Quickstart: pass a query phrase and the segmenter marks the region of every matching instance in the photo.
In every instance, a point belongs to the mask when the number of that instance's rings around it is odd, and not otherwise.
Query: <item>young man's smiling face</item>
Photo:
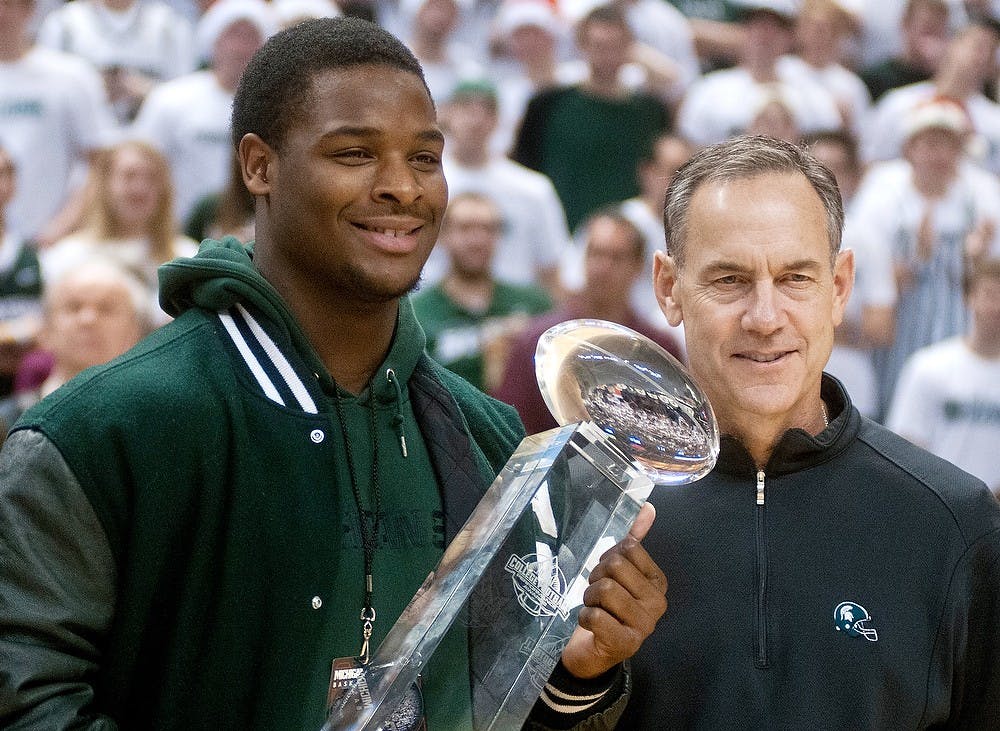
[[[313,78],[311,98],[305,116],[291,124],[278,151],[263,145],[266,153],[255,166],[251,158],[252,192],[266,197],[258,229],[259,265],[269,279],[295,280],[296,286],[326,291],[326,297],[355,302],[383,302],[399,297],[413,288],[436,239],[447,200],[447,187],[441,165],[443,142],[430,96],[417,74],[385,65],[363,65],[320,72]]]

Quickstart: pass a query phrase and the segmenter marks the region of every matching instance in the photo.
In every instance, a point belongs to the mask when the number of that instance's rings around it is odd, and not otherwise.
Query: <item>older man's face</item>
[[[678,269],[662,258],[657,267],[657,289],[672,325],[683,320],[690,368],[712,403],[723,429],[735,415],[750,415],[794,425],[814,419],[822,370],[831,352],[835,326],[840,323],[853,280],[853,260],[849,253],[841,253],[832,267],[825,209],[816,192],[801,173],[769,173],[743,180],[702,184],[691,200],[683,268]]]

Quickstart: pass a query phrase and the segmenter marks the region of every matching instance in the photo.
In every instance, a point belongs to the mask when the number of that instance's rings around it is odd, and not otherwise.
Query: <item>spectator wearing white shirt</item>
[[[857,137],[862,131],[871,107],[871,97],[863,81],[841,63],[845,49],[856,28],[856,19],[835,0],[804,0],[796,20],[796,53],[783,56],[777,63],[777,76],[794,85],[799,78],[818,85],[831,93],[843,120],[843,125]]]
[[[996,234],[1000,220],[1000,184],[996,176],[970,162],[963,151],[971,129],[970,120],[961,105],[947,100],[934,100],[917,107],[906,117],[904,158],[877,165],[867,173],[850,214],[872,241],[891,252],[898,294],[893,343],[888,349],[875,353],[880,383],[880,413],[885,413],[902,364],[917,349],[967,331],[967,312],[960,285],[967,256],[1000,251]]]
[[[693,34],[687,18],[673,7],[661,0],[571,0],[560,3],[559,7],[574,26],[582,22],[593,9],[610,6],[623,15],[631,33],[632,40],[628,45],[625,64],[619,69],[620,82],[629,89],[641,90],[658,97],[671,106],[675,106],[686,90],[700,74],[700,68],[694,48]],[[578,56],[565,64],[561,72],[566,83],[581,83],[587,81],[592,70],[585,59]]]
[[[971,315],[969,332],[918,350],[904,366],[887,421],[887,426],[916,444],[948,460],[984,481],[1000,499],[1000,455],[996,452],[1000,441],[1000,259],[981,259],[971,265],[965,279],[965,291]]]
[[[200,53],[209,63],[209,69],[191,73],[160,85],[151,92],[143,104],[132,128],[134,135],[160,148],[170,163],[176,195],[174,216],[179,221],[185,220],[196,202],[206,195],[220,191],[226,184],[234,145],[230,135],[229,124],[233,95],[238,81],[251,56],[275,29],[271,7],[261,0],[220,0],[208,10],[199,22],[196,37]]]
[[[82,57],[102,73],[107,93],[119,123],[128,123],[133,119],[143,99],[156,84],[192,72],[195,67],[194,28],[189,20],[171,7],[158,0],[71,0],[47,15],[39,30],[38,42],[42,45]]]
[[[490,139],[498,123],[496,88],[484,81],[471,81],[461,84],[441,110],[441,121],[447,141],[443,164],[451,196],[470,191],[484,195],[498,204],[505,224],[493,262],[493,274],[497,279],[516,284],[539,284],[553,294],[558,294],[557,277],[559,262],[569,242],[569,232],[561,203],[552,182],[545,176],[490,150]],[[444,251],[435,247],[424,269],[423,280],[432,284],[446,275],[447,259]]]
[[[467,0],[400,0],[401,10],[409,20],[406,31],[399,35],[421,63],[427,85],[436,104],[445,103],[460,80],[481,75],[483,67],[477,49],[465,43],[456,31],[460,26],[464,12],[471,3]]]
[[[736,67],[708,73],[690,87],[678,111],[677,126],[681,134],[698,145],[707,145],[723,141],[747,130],[753,115],[761,106],[766,97],[779,94],[791,108],[802,133],[835,128],[841,125],[842,119],[833,95],[814,81],[800,76],[785,79],[777,62],[792,48],[795,11],[792,3],[775,1],[745,4],[741,15],[744,40],[740,61]]]
[[[88,160],[107,139],[112,123],[101,77],[85,60],[33,44],[28,30],[35,7],[35,0],[3,0],[0,4],[0,142],[11,154],[19,176],[18,190],[7,211],[8,222],[24,236],[32,238],[41,246],[49,245],[74,226],[80,215],[80,188]]]

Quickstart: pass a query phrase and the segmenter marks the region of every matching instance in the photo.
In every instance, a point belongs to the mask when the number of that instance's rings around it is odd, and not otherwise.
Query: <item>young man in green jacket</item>
[[[244,181],[256,200],[256,242],[251,252],[234,240],[204,243],[197,257],[175,261],[161,269],[161,304],[177,318],[122,358],[76,379],[23,417],[0,454],[0,725],[9,728],[166,728],[313,729],[322,725],[332,658],[359,655],[364,635],[358,609],[375,618],[371,643],[376,648],[524,433],[514,413],[430,361],[407,297],[435,240],[448,195],[441,167],[442,138],[419,64],[396,39],[363,20],[326,18],[279,33],[253,58],[235,98],[232,123]],[[665,578],[638,543],[649,522],[649,515],[596,567],[579,624],[529,723],[540,726],[606,728],[614,724],[627,697],[628,678],[621,664],[636,651],[665,609]],[[424,690],[429,728],[469,728],[466,647],[445,644],[427,669]]]

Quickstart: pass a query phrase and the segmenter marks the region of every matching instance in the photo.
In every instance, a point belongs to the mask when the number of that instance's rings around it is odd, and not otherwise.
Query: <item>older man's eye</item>
[[[812,277],[806,274],[800,273],[791,273],[785,277],[786,281],[792,284],[806,284],[812,281]]]

